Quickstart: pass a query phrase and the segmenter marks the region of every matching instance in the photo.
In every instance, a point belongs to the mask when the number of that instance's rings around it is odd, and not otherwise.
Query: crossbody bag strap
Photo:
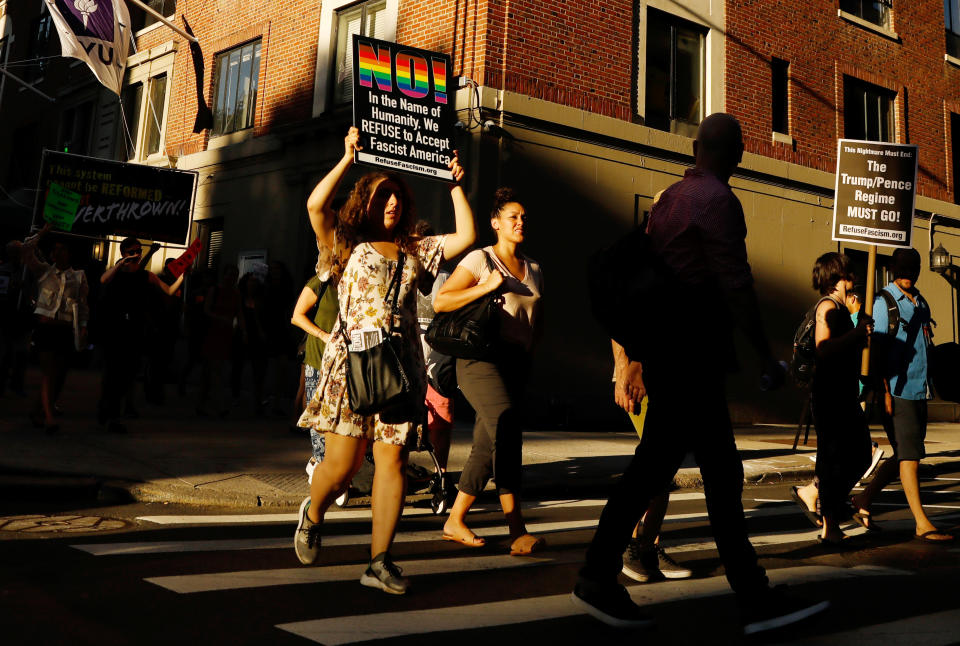
[[[399,252],[399,257],[397,263],[397,268],[394,273],[385,295],[385,299],[389,297],[391,291],[394,291],[393,300],[391,304],[391,318],[399,315],[398,301],[400,289],[402,281],[402,274],[405,263],[406,256],[403,252]],[[341,312],[338,307],[338,317],[340,321],[341,329],[341,333],[344,338],[346,344],[349,349],[350,341],[349,336],[346,332],[346,325]],[[392,319],[390,328],[392,331],[393,325],[393,321]],[[390,330],[385,331],[388,335]]]
[[[489,252],[485,249],[482,249],[487,266],[489,272],[500,271],[496,264],[492,259]],[[493,293],[497,298],[501,298],[503,294],[503,283],[501,283],[501,286],[496,289]],[[504,275],[504,280],[506,277]]]

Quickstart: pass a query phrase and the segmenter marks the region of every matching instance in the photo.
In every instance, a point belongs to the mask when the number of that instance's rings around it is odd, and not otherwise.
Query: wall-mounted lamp
[[[949,269],[952,263],[951,254],[945,249],[942,243],[930,252],[930,270],[942,274]]]
[[[105,259],[106,243],[101,240],[97,240],[93,245],[91,254],[93,259],[99,261],[104,261]]]

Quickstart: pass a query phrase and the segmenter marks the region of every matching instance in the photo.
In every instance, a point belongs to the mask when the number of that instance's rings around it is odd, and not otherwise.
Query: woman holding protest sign
[[[833,546],[839,545],[845,537],[838,523],[850,516],[847,499],[852,488],[870,464],[872,446],[866,421],[859,400],[859,379],[862,350],[872,329],[872,319],[861,313],[855,328],[846,303],[847,293],[853,290],[853,276],[850,259],[846,256],[832,251],[819,257],[813,269],[813,287],[822,294],[815,311],[816,368],[812,385],[813,415],[818,441],[816,466],[822,521],[820,543]]]
[[[459,255],[475,241],[473,213],[459,183],[464,173],[455,153],[449,164],[453,179],[450,190],[456,221],[455,234],[419,238],[414,235],[416,216],[411,194],[401,178],[391,173],[373,172],[360,178],[338,214],[330,207],[342,178],[353,164],[355,151],[360,150],[358,129],[349,129],[342,159],[316,186],[306,204],[318,247],[317,276],[337,283],[340,314],[324,350],[320,381],[298,424],[325,434],[325,458],[314,470],[310,496],[301,505],[294,544],[298,558],[305,564],[314,564],[319,554],[323,514],[351,479],[363,460],[367,445],[372,442],[376,467],[372,495],[373,521],[370,564],[361,578],[361,584],[395,594],[403,594],[409,585],[388,553],[404,503],[405,473],[409,445],[422,412],[410,409],[388,416],[385,411],[364,415],[355,413],[346,387],[350,363],[365,350],[388,345],[396,348],[409,380],[408,402],[422,406],[426,389],[425,369],[418,342],[415,289],[421,272],[436,273],[441,259]]]
[[[518,496],[521,478],[522,446],[519,407],[530,366],[530,353],[542,324],[542,303],[543,280],[539,264],[520,252],[519,247],[524,241],[528,215],[512,189],[502,188],[496,191],[490,223],[497,236],[496,244],[470,253],[458,266],[436,295],[434,306],[437,312],[451,312],[499,289],[502,296],[498,334],[489,357],[479,360],[457,359],[458,386],[476,412],[473,447],[459,480],[459,492],[444,527],[443,538],[471,547],[481,547],[486,543],[466,526],[465,516],[492,476],[496,482],[502,509],[509,525],[512,556],[529,554],[544,545],[544,540],[527,532],[522,516]]]

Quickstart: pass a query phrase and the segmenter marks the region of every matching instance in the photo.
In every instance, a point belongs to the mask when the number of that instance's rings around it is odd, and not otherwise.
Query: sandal
[[[856,512],[851,515],[851,520],[852,520],[869,532],[873,533],[882,531],[883,528],[876,523],[872,519],[871,513],[860,511],[861,512]]]
[[[946,543],[954,540],[954,536],[951,535],[936,529],[922,533],[922,534],[914,534],[914,539],[922,542],[935,543]],[[934,536],[939,536],[944,538],[934,538]]]
[[[526,533],[518,537],[511,543],[510,556],[518,556],[529,555],[536,551],[538,551],[546,545],[545,538]]]
[[[801,497],[797,486],[793,486],[791,489],[791,497],[798,505],[806,518],[817,528],[822,528],[822,520],[819,514],[815,511],[811,511]]]

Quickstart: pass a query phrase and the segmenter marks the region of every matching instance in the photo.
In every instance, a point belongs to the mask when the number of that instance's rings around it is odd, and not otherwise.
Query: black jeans
[[[472,449],[459,480],[459,489],[468,495],[479,496],[492,476],[500,495],[519,492],[521,481],[522,449],[522,430],[520,422],[519,406],[529,368],[529,356],[521,347],[500,350],[492,361],[457,360],[457,379],[461,390],[476,413]]]
[[[586,562],[579,574],[583,582],[603,585],[614,584],[622,566],[622,555],[634,529],[653,497],[667,489],[687,452],[692,451],[701,470],[711,526],[728,581],[736,593],[749,596],[759,594],[769,585],[764,569],[758,564],[756,554],[749,541],[741,498],[743,483],[742,461],[736,447],[726,402],[723,375],[703,376],[692,383],[691,375],[656,370],[650,365],[644,375],[650,401],[643,436],[628,467],[616,485],[601,515],[598,528],[586,555]]]
[[[828,394],[821,394],[814,392],[812,411],[817,437],[817,451],[816,472],[822,514],[841,520],[849,516],[847,500],[853,487],[870,465],[872,448],[868,427],[862,410],[857,399],[839,399]]]

